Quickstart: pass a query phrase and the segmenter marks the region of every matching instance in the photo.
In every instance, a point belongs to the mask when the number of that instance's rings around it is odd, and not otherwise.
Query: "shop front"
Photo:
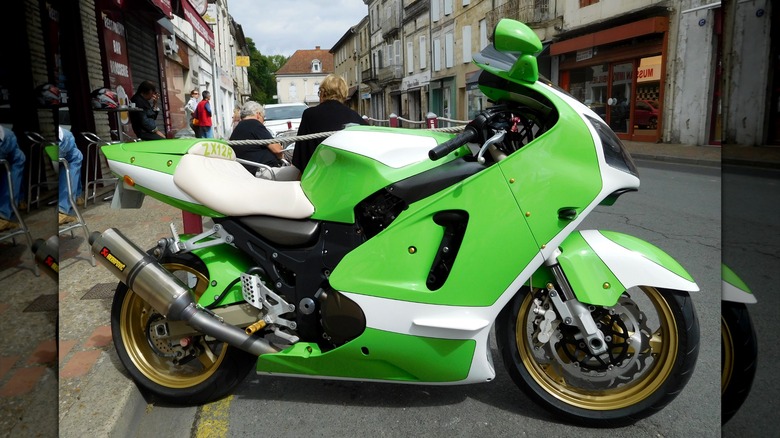
[[[557,42],[551,45],[551,54],[559,56],[559,85],[597,113],[622,139],[635,141],[656,142],[660,139],[663,108],[663,98],[668,22],[668,17],[654,17]]]

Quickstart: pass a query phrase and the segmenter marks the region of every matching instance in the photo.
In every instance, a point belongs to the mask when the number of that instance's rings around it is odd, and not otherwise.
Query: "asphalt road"
[[[750,394],[738,412],[723,428],[723,437],[752,436],[766,436],[768,430],[775,430],[780,423],[777,413],[778,406],[777,395],[780,388],[780,377],[774,367],[780,355],[777,338],[780,323],[777,318],[780,307],[780,294],[775,290],[780,279],[780,237],[777,232],[777,220],[780,214],[780,171],[772,170],[762,171],[726,165],[723,169],[723,259],[748,285],[759,302],[747,306],[758,340],[757,370]]]
[[[503,368],[498,354],[494,351],[497,376],[491,383],[461,386],[421,386],[288,378],[250,375],[233,396],[225,400],[196,408],[178,408],[150,405],[141,418],[136,418],[137,435],[201,436],[205,432],[215,433],[209,436],[252,436],[269,433],[279,437],[317,436],[492,436],[523,436],[544,437],[617,435],[656,437],[679,436],[718,436],[720,432],[720,363],[719,332],[720,288],[721,182],[719,169],[639,162],[642,186],[639,192],[625,195],[612,207],[599,207],[582,228],[610,229],[631,234],[657,245],[681,262],[697,281],[702,290],[692,295],[701,325],[701,349],[694,375],[680,395],[662,411],[629,427],[611,431],[587,429],[564,423],[537,406],[515,386]]]

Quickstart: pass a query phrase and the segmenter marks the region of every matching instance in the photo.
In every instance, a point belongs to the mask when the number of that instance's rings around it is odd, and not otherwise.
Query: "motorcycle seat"
[[[229,145],[213,141],[204,141],[196,144],[182,157],[174,172],[173,179],[178,188],[203,205],[227,216],[240,216],[263,215],[292,219],[307,219],[314,213],[314,207],[302,190],[300,181],[278,181],[256,178],[241,164],[235,160],[235,154]]]

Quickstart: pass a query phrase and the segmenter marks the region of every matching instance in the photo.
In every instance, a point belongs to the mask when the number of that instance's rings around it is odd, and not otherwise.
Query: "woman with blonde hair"
[[[333,131],[344,129],[347,124],[367,124],[365,120],[357,113],[344,104],[347,98],[348,88],[346,81],[340,75],[330,74],[322,81],[319,87],[319,105],[307,109],[303,112],[297,135],[302,135]],[[317,146],[321,143],[323,139],[314,139],[316,140],[296,141],[292,163],[302,174],[308,164]]]

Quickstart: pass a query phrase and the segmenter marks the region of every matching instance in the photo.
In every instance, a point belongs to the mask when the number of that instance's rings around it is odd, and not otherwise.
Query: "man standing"
[[[196,123],[195,112],[197,108],[199,101],[199,93],[197,89],[193,89],[190,94],[190,98],[185,107],[185,111],[189,121],[189,126],[193,131],[196,138],[200,138],[200,131],[198,126]]]
[[[198,121],[198,126],[200,129],[200,138],[214,138],[212,123],[212,109],[210,103],[210,92],[207,90],[203,90],[202,95],[203,99],[198,104],[195,113],[195,117]]]

